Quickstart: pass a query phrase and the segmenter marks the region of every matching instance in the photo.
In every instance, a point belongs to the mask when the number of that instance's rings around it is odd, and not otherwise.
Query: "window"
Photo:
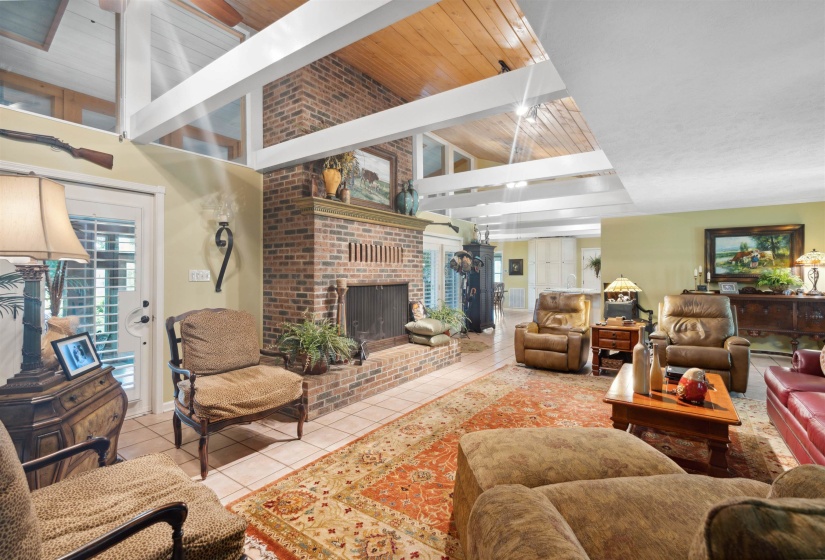
[[[503,258],[501,253],[494,253],[494,282],[499,283],[503,282],[503,276],[502,272]]]
[[[427,135],[423,135],[423,173],[425,178],[430,177],[440,176],[447,173],[446,164],[446,146]]]
[[[424,305],[427,307],[435,307],[438,303],[438,252],[433,249],[425,249],[423,255],[423,273],[424,295]]]
[[[449,267],[449,262],[457,251],[448,249],[444,254],[445,269],[444,276],[445,294],[444,301],[447,306],[456,309],[460,308],[461,302],[460,292],[461,290],[461,276]]]
[[[455,150],[453,152],[453,173],[458,173],[471,170],[471,159],[467,156]]]

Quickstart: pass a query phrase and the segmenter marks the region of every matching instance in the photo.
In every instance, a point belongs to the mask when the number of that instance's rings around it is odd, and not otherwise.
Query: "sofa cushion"
[[[193,481],[165,454],[144,456],[111,466],[93,470],[33,492],[32,497],[43,532],[42,560],[54,559],[83,545],[149,509],[177,501],[186,502],[188,515],[183,527],[183,543],[187,560],[237,560],[242,553],[246,521],[223,508],[213,491],[204,485]],[[144,530],[94,558],[104,560],[122,559],[139,560],[154,560],[169,559],[172,550],[171,530],[167,524],[159,523]]]
[[[825,418],[825,393],[805,392],[796,392],[789,396],[787,407],[789,411],[799,422],[803,429],[807,430],[809,420],[814,417]]]
[[[41,532],[31,498],[27,480],[13,443],[4,426],[0,424],[0,558],[8,559],[39,558],[41,543]]]
[[[192,314],[181,321],[180,326],[183,367],[199,375],[210,375],[257,365],[260,361],[259,342],[254,318],[246,312],[224,309],[214,311],[205,310]]]
[[[197,377],[195,384],[194,410],[199,417],[215,421],[253,414],[275,408],[301,397],[303,392],[301,376],[276,366],[258,365],[211,376]],[[190,382],[186,379],[178,382],[178,400],[186,408],[189,404]]]
[[[736,560],[744,558],[755,560],[810,558],[825,558],[825,499],[816,500],[795,498],[763,499],[750,497],[729,499],[715,505],[707,514],[701,527],[693,541],[689,555],[689,559]]]
[[[568,336],[556,334],[549,334],[529,333],[524,334],[524,348],[527,349],[565,353],[567,352]]]
[[[731,369],[731,359],[730,352],[723,348],[708,347],[700,346],[675,346],[671,345],[666,347],[666,359],[668,365],[687,367],[696,367],[704,369],[719,370],[724,370],[726,371]]]
[[[433,336],[427,336],[423,335],[411,334],[409,337],[411,343],[434,347],[449,344],[451,340],[451,337],[445,334],[437,334]]]
[[[467,539],[468,558],[480,560],[537,560],[550,557],[551,550],[553,560],[587,560],[587,555],[570,527],[552,503],[539,493],[520,485],[501,485],[480,495],[470,515]]]
[[[825,466],[815,465],[800,465],[779,475],[772,484],[768,498],[792,498],[825,499]]]
[[[807,434],[810,442],[822,455],[825,455],[825,418],[817,417],[810,420],[807,430]]]
[[[786,368],[772,366],[767,369],[764,376],[765,382],[768,388],[779,400],[784,406],[788,407],[788,399],[791,394],[795,392],[821,392],[825,393],[825,377],[821,377],[817,376],[793,372]]]
[[[426,318],[415,321],[408,322],[405,326],[407,330],[414,334],[428,336],[433,336],[438,334],[442,334],[447,330],[443,323],[436,319]]]
[[[640,559],[684,558],[692,536],[710,508],[726,498],[749,496],[765,498],[771,487],[761,482],[744,479],[716,479],[700,475],[677,474],[618,478],[568,482],[544,486],[534,489],[549,499],[566,520],[590,558],[627,558]]]

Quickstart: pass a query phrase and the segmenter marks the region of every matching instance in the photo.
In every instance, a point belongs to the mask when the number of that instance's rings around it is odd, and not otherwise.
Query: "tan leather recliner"
[[[517,362],[533,367],[565,372],[577,372],[583,368],[588,359],[590,347],[590,330],[589,326],[590,308],[590,301],[584,294],[541,293],[536,303],[533,322],[516,325],[515,332],[515,352]]]
[[[735,306],[731,306],[729,297],[724,296],[694,295],[665,296],[664,303],[659,305],[658,330],[650,335],[651,342],[659,345],[659,355],[662,366],[669,365],[685,367],[696,367],[719,373],[729,390],[744,393],[747,389],[749,370],[749,341],[738,336],[738,326]]]

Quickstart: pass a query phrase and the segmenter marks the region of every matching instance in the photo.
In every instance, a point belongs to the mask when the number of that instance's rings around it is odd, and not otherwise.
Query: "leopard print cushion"
[[[0,559],[18,559],[39,558],[41,544],[41,533],[31,498],[27,480],[12,441],[4,426],[0,422]]]
[[[205,310],[192,314],[181,321],[180,326],[183,367],[199,375],[210,375],[257,365],[260,361],[259,341],[254,318],[248,312],[224,309],[215,311]]]
[[[194,410],[199,417],[215,421],[253,414],[275,408],[299,398],[303,393],[303,377],[279,367],[262,365],[258,365],[220,374],[197,378],[195,382]],[[185,407],[189,406],[190,381],[186,379],[179,382],[178,400]]]
[[[242,552],[247,521],[223,508],[214,492],[204,485],[193,481],[164,453],[141,457],[111,466],[94,470],[33,492],[32,499],[40,521],[44,539],[41,553],[24,557],[46,560],[58,558],[100,536],[147,510],[181,500],[188,506],[188,515],[183,528],[183,542],[187,560],[237,560]],[[166,560],[171,557],[172,543],[170,526],[164,522],[151,526],[94,558],[98,560],[128,559],[133,560]],[[2,558],[23,558],[3,555]]]

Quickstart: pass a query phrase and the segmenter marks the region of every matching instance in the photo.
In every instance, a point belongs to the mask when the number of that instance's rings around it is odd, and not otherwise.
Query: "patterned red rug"
[[[612,379],[537,371],[518,366],[507,366],[426,405],[295,472],[229,505],[231,510],[248,518],[250,542],[284,560],[340,558],[366,560],[463,559],[451,518],[458,438],[466,432],[495,428],[561,426],[610,427],[610,407],[601,401]],[[743,425],[732,430],[731,468],[740,476],[769,482],[779,473],[795,464],[786,447],[768,421],[763,402],[735,399]],[[706,445],[659,433],[647,433],[644,437],[666,453],[701,459]]]

